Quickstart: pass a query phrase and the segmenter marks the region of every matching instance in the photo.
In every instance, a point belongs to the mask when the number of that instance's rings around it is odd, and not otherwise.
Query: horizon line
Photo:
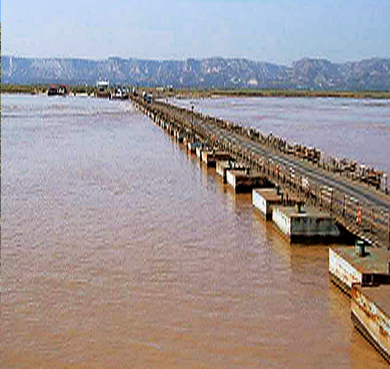
[[[182,62],[192,60],[198,61],[215,59],[232,60],[244,60],[257,63],[262,63],[283,66],[289,65],[302,60],[321,61],[326,61],[335,64],[339,64],[356,63],[369,60],[386,60],[390,59],[390,56],[386,57],[374,56],[367,57],[357,60],[350,60],[342,62],[334,62],[330,59],[323,57],[313,57],[307,56],[297,59],[285,64],[281,63],[271,62],[264,60],[258,60],[245,57],[225,57],[221,56],[195,57],[187,57],[182,59],[170,58],[161,58],[161,59],[133,57],[109,56],[104,58],[84,57],[63,56],[65,57],[51,56],[47,57],[43,56],[29,56],[13,55],[9,53],[2,54],[1,57],[17,58],[24,59],[59,60],[89,60],[97,62],[113,59],[117,59],[126,61],[131,60],[162,62],[166,61],[175,62]]]

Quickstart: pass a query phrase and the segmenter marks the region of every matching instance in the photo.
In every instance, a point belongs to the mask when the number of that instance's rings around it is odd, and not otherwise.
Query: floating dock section
[[[202,160],[202,153],[203,151],[207,151],[210,150],[206,147],[202,145],[198,146],[197,146],[195,150],[196,154],[196,155],[200,160],[201,162]]]
[[[357,246],[329,248],[329,270],[331,281],[349,295],[354,284],[359,284],[363,286],[370,286],[384,284],[390,284],[390,278],[388,260],[388,254],[387,250],[375,248],[367,248],[362,244],[357,243]]]
[[[252,203],[256,209],[260,210],[261,213],[265,216],[267,220],[272,219],[272,213],[274,205],[281,205],[283,200],[281,194],[274,188],[266,188],[262,189],[253,189],[252,194]]]
[[[184,132],[181,130],[175,130],[174,133],[174,138],[180,143],[182,143],[184,139]]]
[[[226,175],[227,183],[231,185],[236,192],[251,192],[253,188],[260,187],[264,187],[269,184],[265,177],[259,173],[255,172],[250,172],[247,170],[242,170],[232,169],[227,171]]]
[[[227,181],[226,177],[227,171],[232,169],[245,171],[250,169],[248,168],[243,165],[230,160],[221,160],[216,162],[216,173],[222,177],[224,183],[228,182]]]
[[[194,142],[190,142],[192,141],[188,142],[187,147],[188,151],[192,152],[190,153],[195,153],[197,148],[200,148],[201,146],[201,142],[196,141]]]
[[[230,159],[230,154],[225,152],[219,151],[215,151],[211,150],[213,151],[203,151],[202,154],[202,160],[207,166],[208,167],[216,167],[216,162],[219,161],[226,161]]]
[[[390,365],[390,285],[385,285],[374,287],[363,287],[355,284],[352,289],[351,312],[352,320],[355,326],[365,337],[384,357]]]
[[[323,240],[337,238],[340,234],[340,232],[335,224],[331,215],[315,208],[304,208],[299,204],[295,206],[277,206],[273,208],[272,215],[272,220],[290,242],[321,239]]]

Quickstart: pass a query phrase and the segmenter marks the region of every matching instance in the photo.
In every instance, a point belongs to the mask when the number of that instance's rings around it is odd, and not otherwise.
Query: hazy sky
[[[336,62],[361,59],[375,56],[390,57],[390,0],[273,0],[243,1],[215,0],[211,1],[171,0],[156,1],[128,0],[2,0],[1,5],[2,35],[2,53],[18,56],[53,57],[76,57],[102,59],[112,56],[158,59],[179,59],[217,56],[228,57],[241,57],[284,64],[306,56],[326,58]]]

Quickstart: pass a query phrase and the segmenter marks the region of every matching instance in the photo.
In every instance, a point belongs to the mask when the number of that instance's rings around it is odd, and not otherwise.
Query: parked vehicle
[[[117,87],[114,87],[114,91],[110,93],[110,99],[128,99],[129,97],[129,93],[127,89],[123,87],[119,86],[115,86]]]
[[[105,98],[109,98],[110,96],[109,85],[109,81],[105,80],[102,80],[97,82],[97,91],[95,91],[94,96],[96,97]]]
[[[48,96],[65,96],[69,93],[68,88],[66,85],[62,84],[61,85],[51,84],[48,90]]]

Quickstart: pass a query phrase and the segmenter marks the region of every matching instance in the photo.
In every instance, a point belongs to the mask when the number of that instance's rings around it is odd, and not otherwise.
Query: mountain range
[[[124,84],[144,86],[164,86],[171,85],[176,88],[184,87],[197,88],[238,88],[261,89],[299,89],[322,90],[390,90],[390,58],[372,58],[354,62],[334,63],[325,59],[304,58],[287,66],[236,58],[216,58],[176,60],[157,60],[125,59],[114,57],[103,60],[73,59],[67,58],[30,58],[7,56],[1,56],[1,84],[33,84],[64,83],[74,85],[95,85],[98,80],[102,79],[109,80],[111,84]]]

